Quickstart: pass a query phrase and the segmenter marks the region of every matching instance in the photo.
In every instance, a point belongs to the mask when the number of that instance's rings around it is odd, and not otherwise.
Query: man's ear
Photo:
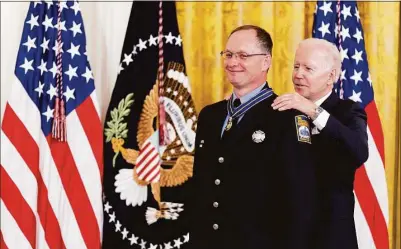
[[[328,85],[333,85],[335,83],[336,77],[337,74],[336,69],[332,69],[329,74],[329,78],[327,84]]]
[[[266,57],[265,55],[262,66],[262,71],[268,71],[271,66],[272,60],[272,59],[271,55],[267,55]]]

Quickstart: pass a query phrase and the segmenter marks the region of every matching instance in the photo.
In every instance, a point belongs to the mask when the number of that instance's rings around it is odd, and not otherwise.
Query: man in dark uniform
[[[340,100],[333,90],[333,83],[337,81],[341,72],[341,60],[339,51],[335,46],[326,40],[311,38],[301,42],[296,52],[293,73],[293,82],[296,93],[285,94],[277,98],[273,105],[274,109],[283,110],[296,109],[311,117],[315,126],[312,130],[312,146],[314,150],[314,155],[317,160],[316,167],[318,184],[319,212],[318,225],[316,235],[316,249],[358,249],[354,220],[354,205],[353,182],[356,169],[366,161],[368,156],[367,117],[365,111],[356,103],[350,100]]]
[[[200,113],[198,122],[193,180],[191,179],[194,190],[190,209],[191,215],[191,242],[188,248],[193,249],[310,249],[309,243],[315,212],[315,178],[310,154],[311,142],[310,127],[306,116],[297,111],[279,112],[272,109],[271,104],[276,96],[266,83],[266,76],[271,63],[273,45],[270,35],[259,27],[247,25],[239,27],[231,33],[225,48],[221,53],[224,60],[225,72],[234,89],[231,98],[205,107]]]

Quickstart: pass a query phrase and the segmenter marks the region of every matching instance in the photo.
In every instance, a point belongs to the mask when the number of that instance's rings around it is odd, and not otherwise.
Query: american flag
[[[31,2],[24,25],[15,68],[15,82],[10,82],[12,88],[5,112],[1,130],[1,234],[0,247],[14,249],[63,249],[100,248],[101,243],[103,218],[102,209],[102,176],[103,172],[102,149],[102,129],[93,77],[86,53],[86,38],[79,3],[73,1],[47,2]],[[52,138],[51,134],[55,104],[55,100],[58,95],[65,100],[67,142],[60,142]],[[57,90],[56,78],[62,78],[63,94]],[[58,43],[62,46],[60,61],[56,61]],[[61,30],[61,40],[57,41],[58,29]],[[63,67],[59,71],[57,65],[61,62]]]
[[[354,193],[356,197],[355,213],[355,219],[359,248],[364,249],[372,248],[381,249],[388,249],[389,245],[387,228],[389,220],[387,187],[385,175],[384,152],[384,142],[381,124],[374,98],[371,76],[370,76],[360,15],[355,1],[322,2],[318,0],[315,10],[313,32],[313,37],[325,39],[337,45],[341,53],[342,63],[342,70],[339,82],[335,85],[335,89],[340,98],[352,100],[361,104],[367,113],[368,117],[368,129],[369,157],[365,164],[357,170],[354,183]]]

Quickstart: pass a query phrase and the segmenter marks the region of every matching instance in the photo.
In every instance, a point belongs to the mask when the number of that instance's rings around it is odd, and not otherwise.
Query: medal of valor
[[[230,98],[227,102],[227,114],[229,117],[226,125],[224,129],[225,131],[229,131],[233,126],[233,122],[238,122],[233,120],[238,120],[238,118],[242,116],[249,110],[254,106],[264,100],[270,97],[273,93],[272,89],[268,88],[267,84],[261,91],[249,100],[244,103],[239,105],[240,106],[234,106],[234,98],[232,94]]]
[[[225,128],[226,131],[230,130],[232,126],[232,122],[233,124],[232,119],[233,121],[232,117],[229,117],[227,124]]]

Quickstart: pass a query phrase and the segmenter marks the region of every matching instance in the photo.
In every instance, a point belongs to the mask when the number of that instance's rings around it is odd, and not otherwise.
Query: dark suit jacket
[[[330,114],[326,127],[321,130],[319,134],[312,136],[312,144],[317,161],[316,168],[318,183],[319,209],[319,223],[316,249],[358,249],[354,220],[354,201],[353,186],[355,170],[367,160],[368,156],[367,119],[365,111],[361,108],[359,104],[349,100],[340,100],[334,92],[320,106]]]
[[[194,176],[190,181],[194,189],[193,199],[190,205],[186,210],[190,210],[191,224],[189,249],[310,249],[309,241],[312,227],[312,222],[315,212],[315,178],[311,161],[311,144],[298,141],[298,137],[295,123],[295,111],[278,112],[272,109],[271,104],[276,95],[261,102],[248,111],[239,123],[239,128],[235,134],[235,139],[228,144],[222,141],[220,136],[227,113],[226,107],[227,101],[222,101],[204,108],[200,113],[197,130],[194,169]],[[259,132],[259,136],[253,135]]]

